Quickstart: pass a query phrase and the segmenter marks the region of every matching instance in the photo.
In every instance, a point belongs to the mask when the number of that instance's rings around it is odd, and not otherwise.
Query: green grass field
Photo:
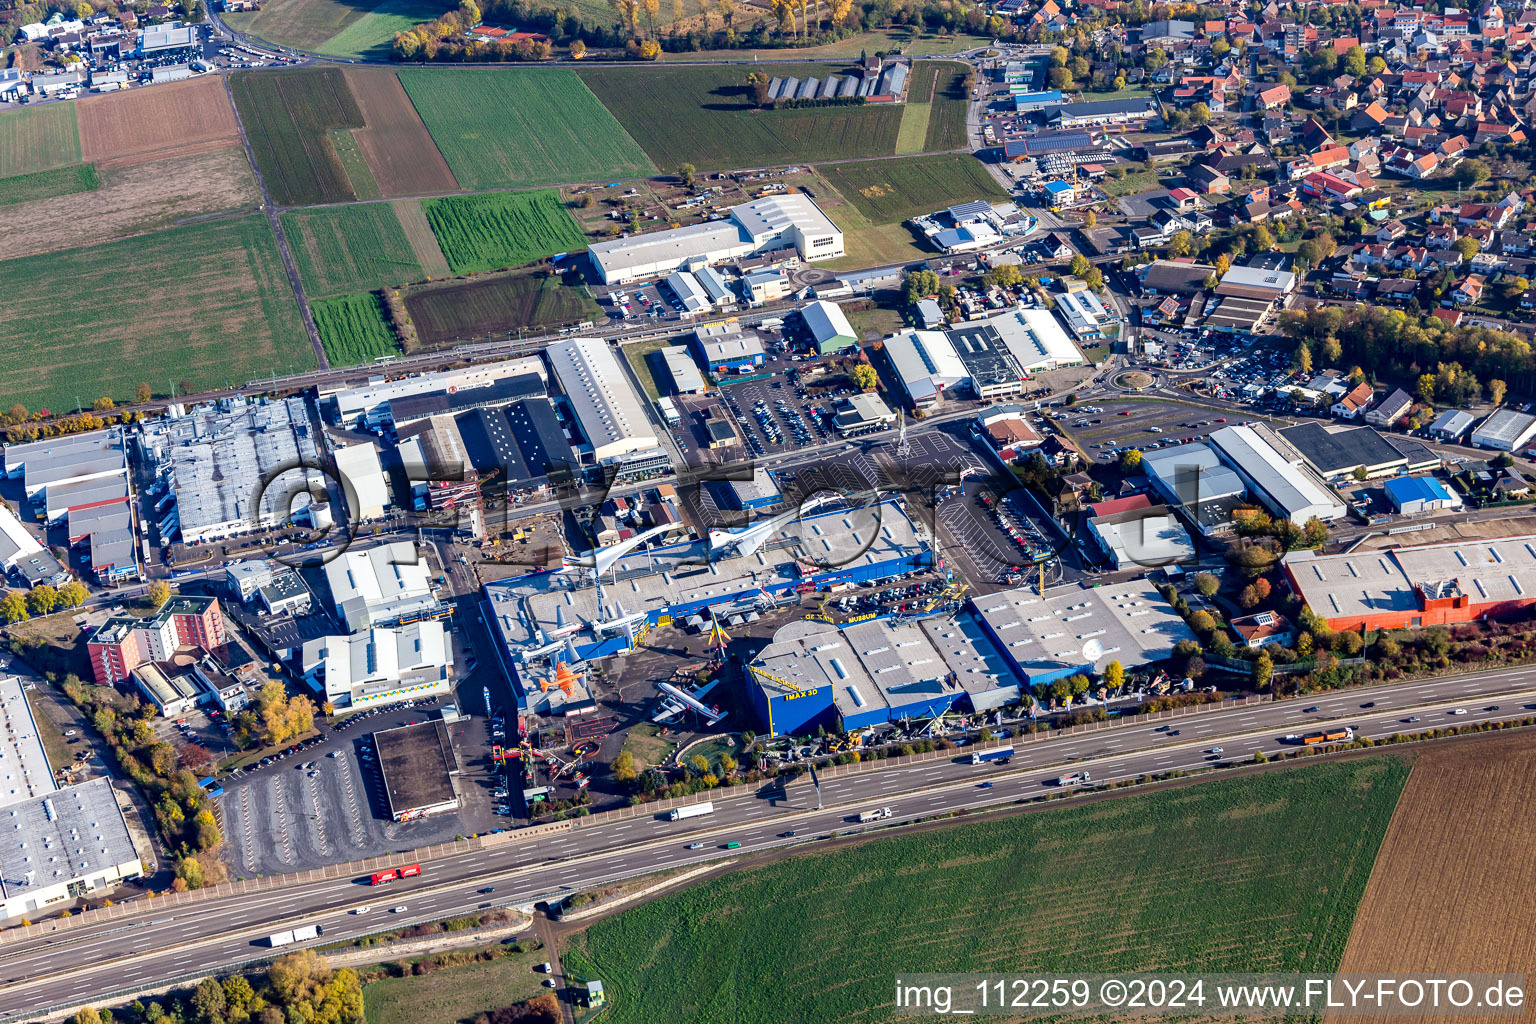
[[[559,252],[586,249],[585,236],[563,205],[555,189],[430,199],[422,204],[437,241],[453,272],[461,274],[513,268]]]
[[[642,150],[571,70],[498,69],[402,69],[399,78],[462,188],[472,189],[617,179],[649,175],[655,171]]]
[[[351,129],[338,128],[326,131],[328,142],[337,159],[356,198],[362,200],[382,198],[382,192]]]
[[[275,203],[282,205],[308,205],[357,199],[344,165],[327,135],[331,129],[364,127],[362,116],[341,71],[332,67],[238,72],[231,79],[231,88],[257,164]]]
[[[97,396],[131,402],[138,381],[147,381],[162,394],[185,381],[198,389],[313,367],[317,364],[266,218],[249,216],[221,220],[50,254],[47,259],[21,258],[0,262],[0,383],[0,401],[59,411],[75,409],[77,399],[88,408]],[[136,276],[131,287],[124,286],[123,267],[153,267],[153,273]]]
[[[386,319],[382,303],[377,293],[371,292],[318,299],[309,304],[328,361],[333,366],[347,366],[365,364],[380,356],[400,354],[401,350],[394,333]]]
[[[1350,762],[1318,764],[858,844],[835,852],[803,855],[720,877],[598,922],[574,939],[565,967],[601,976],[610,996],[606,1024],[805,1021],[872,1022],[892,1019],[892,979],[901,972],[1158,971],[1329,972],[1337,968],[1380,844],[1410,769],[1399,757],[1378,757]]]
[[[963,82],[968,69],[960,63],[924,61],[914,65],[909,93],[916,99],[925,100],[931,95],[932,111],[928,120],[925,150],[931,152],[944,152],[969,148],[966,120],[968,105],[968,93]]]
[[[0,178],[36,172],[81,162],[82,154],[75,109],[73,103],[52,103],[0,114]]]
[[[100,188],[100,181],[95,164],[75,164],[49,170],[0,178],[0,206],[96,190]]]
[[[351,27],[368,19],[371,12],[377,12],[385,19],[403,10],[401,0],[265,0],[258,12],[229,12],[227,22],[239,31],[252,34],[275,44],[354,58],[370,54],[359,52],[370,38],[377,36],[381,28],[363,27],[351,33]],[[412,0],[403,0],[406,4],[430,11],[426,18],[433,17],[453,7],[447,0],[434,5],[424,2],[418,5]],[[338,52],[345,47],[353,52]]]
[[[742,68],[716,66],[676,67],[598,68],[583,68],[580,75],[635,140],[639,140],[658,168],[671,171],[686,161],[701,169],[736,168],[886,155],[894,154],[902,117],[901,105],[891,104],[771,111],[751,108]],[[761,65],[753,68],[766,74],[822,77],[846,71],[845,65]]]
[[[601,311],[584,286],[574,282],[562,282],[559,277],[523,272],[413,290],[406,296],[406,306],[424,343],[439,345],[474,339],[516,336],[520,330],[567,324],[600,318]]]
[[[365,1018],[369,1024],[451,1024],[472,1019],[480,1013],[522,1002],[540,994],[543,975],[534,969],[549,957],[542,948],[529,953],[515,955],[494,961],[477,963],[437,970],[428,975],[387,979],[367,984],[363,990]]]
[[[447,9],[443,3],[434,3],[429,0],[385,0],[318,46],[319,52],[339,57],[355,59],[389,59],[394,34],[435,18]]]
[[[1007,194],[976,158],[968,155],[935,154],[931,155],[827,165],[819,169],[828,182],[873,224],[896,223],[958,203],[981,199],[1000,202],[1007,200]]]
[[[280,220],[298,265],[306,293],[311,298],[370,290],[421,280],[426,276],[390,202],[380,202],[286,212]]]

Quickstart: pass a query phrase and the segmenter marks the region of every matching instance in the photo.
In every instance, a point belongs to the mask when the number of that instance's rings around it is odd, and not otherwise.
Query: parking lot
[[[1101,465],[1114,463],[1124,451],[1133,448],[1145,451],[1152,451],[1199,439],[1225,426],[1252,424],[1255,420],[1235,412],[1225,413],[1208,408],[1169,400],[1149,399],[1114,399],[1060,411],[1058,420],[1092,461]]]
[[[298,870],[380,854],[391,849],[433,843],[507,824],[510,820],[492,813],[494,778],[485,757],[484,719],[454,723],[455,745],[464,773],[455,782],[462,799],[461,811],[403,823],[392,822],[370,734],[436,717],[435,702],[423,702],[414,707],[401,706],[361,713],[339,724],[334,730],[269,761],[232,774],[222,782],[225,792],[218,802],[232,877]]]

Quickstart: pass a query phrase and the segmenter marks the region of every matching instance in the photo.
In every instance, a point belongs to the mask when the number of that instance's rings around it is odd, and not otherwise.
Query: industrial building
[[[118,614],[108,619],[88,637],[86,646],[94,677],[98,685],[109,686],[127,682],[133,669],[146,662],[168,660],[178,649],[196,647],[212,652],[219,652],[227,642],[224,620],[217,597],[174,595],[152,616],[144,618]]]
[[[84,502],[60,502],[50,498],[50,492],[60,490],[74,491],[80,488],[106,488],[106,496],[127,497],[129,475],[125,434],[121,427],[112,427],[107,429],[26,443],[6,445],[4,451],[6,477],[23,479],[23,492],[36,505],[48,507],[44,519],[50,522],[67,513],[68,508]],[[103,500],[93,495],[92,500]]]
[[[1116,570],[1138,567],[1149,569],[1195,560],[1196,552],[1188,534],[1167,505],[1153,505],[1100,516],[1096,515],[1086,520],[1087,529]]]
[[[7,505],[0,503],[0,569],[7,573],[15,569],[28,558],[46,552],[41,543],[27,531]]]
[[[1079,341],[1101,339],[1104,335],[1102,323],[1108,312],[1098,298],[1091,291],[1083,290],[1058,294],[1053,297],[1056,311],[1063,319],[1072,333]]]
[[[1458,509],[1463,505],[1462,498],[1434,477],[1420,477],[1404,476],[1388,480],[1384,487],[1385,495],[1399,514],[1409,515],[1427,512]]]
[[[391,503],[388,484],[379,458],[378,448],[371,443],[363,442],[336,448],[334,459],[351,522],[355,524],[382,518]]]
[[[753,707],[769,735],[807,734],[821,725],[845,731],[939,715],[958,705],[981,712],[1020,700],[1023,684],[972,615],[964,613],[922,620],[883,618],[839,626],[812,620],[795,621],[781,627],[749,667],[748,690]]]
[[[871,392],[857,394],[836,399],[833,404],[831,414],[833,425],[841,437],[851,437],[889,428],[897,422],[897,416],[878,394]]]
[[[1292,552],[1282,559],[1282,568],[1294,592],[1335,630],[1414,628],[1528,614],[1536,600],[1536,534],[1490,540],[1462,541],[1324,556],[1311,551]]]
[[[884,339],[884,351],[895,371],[904,392],[915,409],[926,409],[938,404],[946,391],[968,381],[970,374],[945,332],[908,329]]]
[[[1275,432],[1302,457],[1308,465],[1326,480],[1331,481],[1351,476],[1361,469],[1371,478],[1406,472],[1415,472],[1438,467],[1442,458],[1424,445],[1407,437],[1383,434],[1372,427],[1327,426],[1312,421],[1294,426],[1280,429]]]
[[[622,632],[594,642],[590,635],[593,624],[610,619],[617,603],[629,614],[644,613],[637,629],[714,610],[755,609],[760,601],[769,602],[842,584],[895,580],[931,566],[933,558],[897,499],[876,506],[855,510],[803,511],[801,515],[760,538],[746,553],[711,551],[710,541],[690,541],[630,552],[615,562],[604,574],[602,609],[589,570],[538,573],[485,585],[486,609],[499,642],[498,651],[522,710],[547,706],[552,697],[549,687],[542,690],[518,654],[545,636],[558,636],[586,628],[587,634],[571,641],[578,658],[600,658],[629,648],[628,638]]]
[[[142,875],[142,865],[108,777],[97,777],[81,784],[0,806],[0,921],[35,916],[57,905],[114,887]]]
[[[604,284],[615,285],[774,250],[793,248],[807,262],[844,256],[843,233],[804,192],[765,197],[731,209],[729,219],[638,235],[591,245],[588,254]]]
[[[818,352],[823,355],[838,352],[856,343],[857,337],[841,308],[831,301],[817,300],[806,305],[801,311],[803,321]]]
[[[1473,425],[1475,418],[1470,412],[1452,409],[1442,412],[1429,427],[1429,431],[1432,435],[1445,441],[1458,442],[1466,435]]]
[[[336,617],[353,633],[374,627],[400,625],[425,620],[446,618],[449,612],[438,600],[430,584],[430,574],[425,557],[412,541],[399,541],[362,549],[353,546],[326,564],[324,569]]]
[[[276,526],[288,521],[292,513],[308,505],[310,492],[326,488],[305,401],[298,397],[269,402],[234,397],[141,423],[138,441],[146,460],[175,503],[159,520],[160,537],[167,538],[178,530],[187,543],[217,540],[235,533]]]
[[[677,270],[666,277],[665,283],[674,296],[685,315],[696,315],[712,308],[713,302],[701,283],[693,274],[683,270]]]
[[[441,415],[458,415],[476,410],[502,408],[520,401],[545,398],[547,394],[547,379],[540,373],[527,372],[499,378],[480,387],[458,387],[415,395],[398,397],[388,403],[386,416],[381,419],[380,426],[392,426],[398,431],[404,431],[416,423]]]
[[[732,373],[749,373],[762,366],[767,356],[761,340],[757,334],[742,329],[735,320],[702,325],[694,333],[693,348],[701,363],[716,377]]]
[[[668,346],[659,351],[671,378],[674,391],[680,394],[700,394],[706,390],[707,385],[696,364],[685,348],[678,346]]]
[[[1142,470],[1155,490],[1171,504],[1180,508],[1204,536],[1216,536],[1234,529],[1236,510],[1246,502],[1246,485],[1235,471],[1220,461],[1215,451],[1204,443],[1192,442],[1156,451],[1143,451]]]
[[[0,676],[0,726],[3,730],[4,741],[0,743],[0,808],[55,792],[57,787],[42,744],[36,721],[20,680],[14,676]]]
[[[973,393],[980,398],[996,398],[1021,393],[1023,386],[1024,373],[994,327],[982,320],[959,325],[945,332],[966,370]]]
[[[1207,280],[1216,277],[1216,266],[1185,260],[1164,260],[1158,259],[1137,268],[1136,273],[1142,295],[1195,295],[1205,290]]]
[[[669,471],[672,465],[638,396],[609,345],[601,339],[575,338],[556,341],[545,352],[586,441],[575,448],[583,458],[598,466],[614,466],[618,471],[618,480],[639,478]]]
[[[1252,494],[1275,514],[1301,524],[1314,517],[1326,523],[1346,515],[1345,507],[1314,472],[1302,464],[1300,457],[1290,460],[1263,435],[1273,433],[1246,426],[1229,426],[1213,432],[1207,439],[1226,463],[1242,477]]]
[[[103,585],[114,585],[135,580],[141,575],[137,557],[132,506],[126,497],[101,503],[70,508],[65,517],[68,542],[72,548],[81,548],[80,559]]]
[[[333,635],[310,640],[303,644],[300,674],[323,701],[328,701],[338,708],[363,708],[445,694],[451,689],[449,680],[453,663],[453,647],[443,621],[421,621],[393,628],[376,628],[345,636]]]
[[[753,477],[749,480],[724,480],[711,482],[723,492],[727,507],[742,511],[750,511],[769,508],[782,502],[781,492],[767,469],[760,465],[753,465]]]
[[[392,819],[397,822],[414,820],[435,814],[456,812],[460,804],[453,779],[460,770],[447,725],[443,720],[437,719],[373,733],[386,799]]]
[[[197,48],[194,26],[174,24],[158,25],[139,30],[135,54],[142,58],[157,58],[190,53]]]
[[[533,495],[545,493],[551,484],[551,475],[576,474],[577,461],[569,441],[549,400],[538,398],[520,401],[502,408],[476,410],[456,417],[451,423],[474,474],[492,477],[500,472],[509,495]]]
[[[1054,128],[1069,129],[1102,126],[1127,126],[1146,123],[1158,118],[1158,109],[1156,101],[1150,97],[1096,101],[1072,103],[1044,108],[1046,123]]]
[[[983,324],[994,330],[1019,369],[1027,373],[1084,365],[1085,360],[1081,352],[1063,329],[1060,322],[1048,310],[1020,307],[979,320],[956,325],[956,330]]]
[[[1294,291],[1297,281],[1296,275],[1290,271],[1248,266],[1232,266],[1221,278],[1215,290],[1216,295],[1260,300],[1270,302],[1282,300]]]
[[[1536,437],[1536,416],[1509,409],[1498,409],[1472,431],[1469,442],[1475,446],[1501,451],[1512,452],[1521,450]]]
[[[392,423],[390,405],[395,400],[416,397],[432,397],[443,400],[460,392],[492,387],[507,379],[532,374],[547,382],[547,370],[536,355],[488,363],[482,363],[461,369],[423,373],[391,379],[380,376],[361,386],[321,387],[319,391],[320,404],[338,423],[372,429]]]
[[[1042,597],[1031,586],[975,597],[972,602],[984,632],[1027,686],[1040,686],[1077,673],[1101,673],[1110,661],[1119,661],[1126,670],[1169,657],[1175,645],[1184,640],[1196,642],[1196,636],[1149,581],[1143,577],[1120,584],[1064,588]]]

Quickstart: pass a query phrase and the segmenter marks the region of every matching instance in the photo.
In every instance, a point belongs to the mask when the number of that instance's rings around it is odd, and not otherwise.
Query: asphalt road
[[[673,822],[658,816],[585,824],[550,838],[475,851],[428,863],[420,878],[374,890],[355,879],[321,881],[223,899],[215,905],[192,905],[4,945],[0,961],[0,1022],[48,1007],[99,998],[109,993],[217,971],[264,955],[264,936],[302,922],[322,925],[324,942],[468,911],[485,904],[526,903],[616,878],[815,840],[830,833],[858,831],[857,812],[889,806],[893,821],[1005,803],[1051,791],[1063,770],[1091,770],[1095,783],[1249,758],[1258,749],[1270,754],[1295,747],[1280,738],[1323,721],[1352,725],[1368,736],[1523,717],[1536,705],[1536,667],[1346,691],[1332,695],[1167,717],[1070,736],[1020,742],[1011,764],[971,766],[963,749],[955,758],[889,766],[822,781],[820,811],[815,790],[804,776],[787,788],[716,795],[714,814]],[[1209,752],[1218,739],[1226,751],[1218,756]],[[1467,715],[1452,716],[1451,707],[1466,707]]]

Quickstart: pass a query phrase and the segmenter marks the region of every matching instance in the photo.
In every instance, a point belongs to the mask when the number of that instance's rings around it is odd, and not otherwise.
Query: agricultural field
[[[404,69],[398,77],[461,187],[475,189],[642,177],[655,172],[642,150],[574,72],[566,70],[497,69]]]
[[[357,199],[370,200],[382,198],[382,193],[359,146],[353,129],[340,128],[331,130],[326,133],[328,143],[335,154]]]
[[[280,221],[298,266],[306,294],[315,297],[365,291],[422,280],[426,275],[391,203],[377,202],[285,212]]]
[[[0,178],[32,173],[81,162],[83,158],[75,108],[73,103],[55,103],[28,107],[0,115]]]
[[[851,845],[831,852],[801,855],[722,876],[597,922],[573,939],[566,967],[601,977],[609,994],[608,1024],[657,1021],[762,1024],[786,1020],[872,1022],[891,1019],[891,978],[915,965],[936,972],[1070,971],[1329,972],[1337,968],[1360,899],[1409,770],[1402,758],[1382,757],[1314,764]]]
[[[108,168],[225,148],[239,143],[239,130],[222,79],[215,75],[118,93],[88,95],[76,101],[83,158]]]
[[[520,330],[563,325],[598,318],[603,314],[584,286],[575,281],[562,282],[560,278],[530,271],[453,284],[412,289],[406,297],[406,306],[422,340],[429,345],[442,345],[475,338],[516,336]]]
[[[294,47],[319,52],[326,43],[340,34],[348,27],[389,0],[266,0],[257,12],[230,12],[226,22],[238,31],[255,35],[274,44]]]
[[[941,154],[828,165],[818,168],[825,179],[873,224],[897,223],[959,203],[973,200],[1006,201],[1009,196],[974,156]]]
[[[966,65],[953,62],[923,61],[914,64],[908,93],[912,99],[931,103],[931,113],[928,121],[925,151],[936,152],[969,149],[969,140],[966,125],[969,97],[964,81],[969,71]]]
[[[352,134],[364,156],[383,195],[389,197],[451,192],[458,190],[458,184],[421,120],[393,70],[348,68],[345,73],[348,84],[359,105],[366,127],[353,130]]]
[[[386,318],[382,301],[376,292],[370,292],[318,299],[309,304],[329,364],[333,366],[351,366],[370,362],[380,356],[400,354],[401,349],[395,335]]]
[[[448,9],[444,3],[427,0],[384,0],[320,45],[317,52],[339,57],[354,59],[389,60],[394,34],[407,30],[420,23],[432,20]]]
[[[96,190],[101,186],[96,167],[92,164],[75,164],[50,170],[0,178],[0,207]]]
[[[1366,890],[1339,971],[1355,973],[1427,974],[1449,968],[1494,973],[1529,973],[1536,964],[1536,908],[1529,897],[1536,885],[1536,822],[1529,811],[1536,800],[1536,745],[1528,735],[1490,736],[1427,750],[1418,756]],[[1330,1016],[1330,1020],[1352,1022],[1366,1017]]]
[[[314,369],[316,360],[266,218],[255,215],[204,222],[173,230],[59,252],[48,260],[17,259],[0,262],[0,280],[7,282],[0,301],[0,401],[60,411],[105,395],[121,402],[132,401],[137,383],[147,379],[158,392],[184,380],[198,389],[280,372]],[[134,276],[131,288],[124,285],[125,267],[154,267],[155,274]]]
[[[893,155],[903,115],[899,103],[798,110],[767,111],[752,107],[741,69],[716,66],[676,67],[645,68],[587,67],[579,75],[633,137],[640,140],[657,167],[670,171],[686,161],[706,170]],[[754,69],[770,75],[823,76],[847,71],[845,65],[789,65],[761,64]]]
[[[98,170],[98,189],[0,205],[0,260],[85,245],[172,226],[174,222],[204,214],[255,209],[261,200],[254,176],[242,147],[230,147]]]
[[[428,279],[448,276],[451,272],[419,200],[398,200],[392,204],[399,222],[414,251],[416,258]]]
[[[332,129],[363,127],[362,115],[339,69],[303,69],[237,72],[229,81],[257,164],[275,203],[282,205],[307,205],[356,199],[345,169],[326,134]]]
[[[431,199],[421,205],[453,273],[461,274],[513,268],[553,254],[586,248],[585,236],[565,208],[556,190],[541,190]]]

